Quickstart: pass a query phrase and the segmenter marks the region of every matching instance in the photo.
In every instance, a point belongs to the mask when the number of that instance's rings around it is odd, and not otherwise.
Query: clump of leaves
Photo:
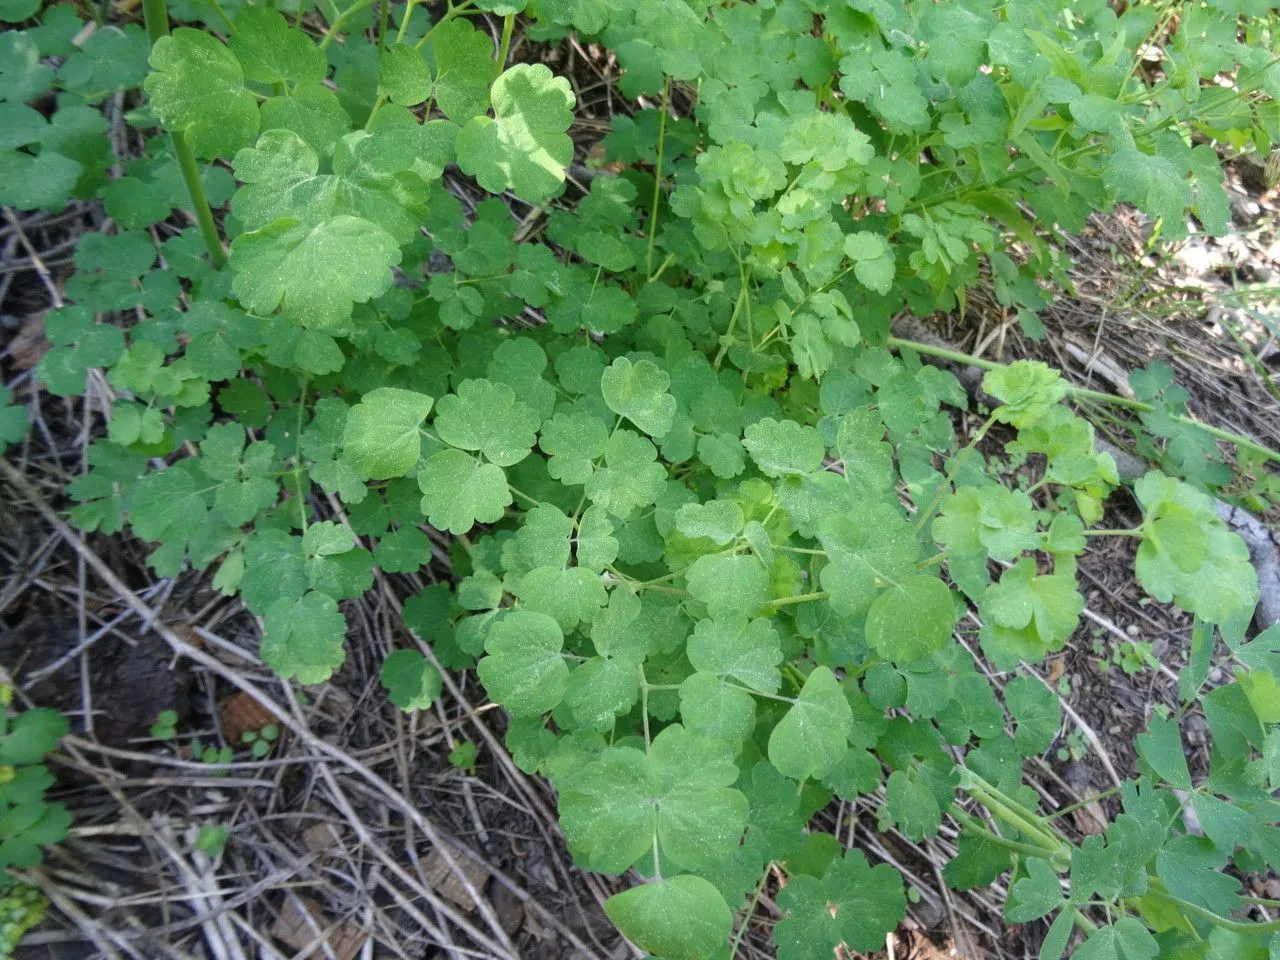
[[[68,731],[68,721],[53,709],[17,711],[13,707],[13,689],[7,685],[0,685],[0,947],[6,957],[25,931],[39,922],[48,903],[42,893],[19,880],[11,871],[38,867],[43,861],[45,847],[60,842],[66,835],[73,819],[62,803],[50,803],[45,796],[55,779],[43,761]]]
[[[108,431],[69,490],[78,527],[154,542],[149,564],[163,577],[201,569],[263,622],[262,658],[286,680],[322,684],[345,662],[344,602],[372,589],[376,574],[412,574],[447,556],[453,577],[407,599],[403,619],[426,646],[392,652],[380,679],[397,708],[426,709],[441,693],[445,669],[471,669],[511,718],[506,741],[518,765],[553,782],[568,843],[583,867],[646,878],[606,902],[606,912],[641,949],[676,960],[721,954],[740,911],[776,867],[789,876],[774,937],[782,960],[877,948],[906,911],[901,878],[806,825],[827,800],[876,796],[880,825],[922,840],[950,816],[964,827],[946,879],[961,890],[1008,878],[1010,923],[1053,917],[1042,957],[1060,957],[1077,926],[1091,957],[1265,953],[1272,927],[1249,921],[1235,874],[1274,866],[1277,651],[1273,635],[1245,639],[1258,588],[1241,543],[1205,504],[1230,478],[1167,384],[1141,382],[1143,423],[1173,475],[1153,471],[1133,488],[1144,517],[1135,530],[1096,529],[1119,479],[1055,370],[1027,362],[991,372],[985,388],[999,403],[962,447],[952,417],[971,403],[956,379],[889,334],[892,316],[959,309],[984,276],[1031,336],[1064,274],[1063,237],[1118,200],[1144,209],[1165,239],[1226,228],[1229,211],[1213,144],[1268,150],[1276,140],[1275,15],[1259,5],[1187,4],[1171,19],[1152,6],[1084,2],[697,5],[678,0],[391,7],[385,35],[360,1],[326,13],[322,36],[265,5],[182,6],[193,22],[169,33],[158,3],[145,3],[154,47],[122,30],[116,56],[84,59],[71,48],[79,15],[60,5],[0,39],[6,73],[0,199],[29,210],[102,195],[115,227],[79,242],[65,307],[49,314],[41,382],[61,397],[83,392],[87,370],[102,368],[116,396]],[[1060,746],[1058,698],[1031,674],[997,692],[952,632],[966,605],[977,613],[982,653],[1000,670],[1029,669],[1070,640],[1082,612],[1076,561],[1098,534],[1138,539],[1137,579],[1155,597],[1195,616],[1196,638],[1180,680],[1183,714],[1201,702],[1213,748],[1209,778],[1191,781],[1174,721],[1155,720],[1115,822],[1073,850],[1021,780],[1022,762]],[[574,32],[614,52],[623,96],[662,105],[619,116],[603,147],[617,172],[569,184],[575,94],[544,65],[506,64],[517,13],[546,41]],[[113,157],[99,103],[142,83],[148,108],[129,115],[153,135],[142,158]],[[1006,452],[1040,473],[1027,490],[1005,486],[976,443],[997,422],[1015,434]],[[441,181],[452,163],[492,197],[465,208]],[[1230,649],[1233,676],[1204,695],[1219,639]],[[503,19],[500,45],[464,16],[479,9]],[[21,419],[0,406],[0,443],[17,439]],[[673,92],[697,91],[692,116],[672,115]],[[1256,471],[1276,456],[1237,437]],[[173,209],[190,210],[198,227],[170,227]],[[502,197],[540,212],[522,225]]]
[[[272,750],[279,738],[280,732],[277,724],[268,724],[258,731],[245,731],[241,736],[241,744],[250,748],[251,755],[255,759],[260,759],[266,756]]]

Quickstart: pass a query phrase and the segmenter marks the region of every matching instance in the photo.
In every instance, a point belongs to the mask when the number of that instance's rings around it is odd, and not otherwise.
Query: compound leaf
[[[235,17],[236,30],[229,39],[228,45],[243,69],[246,79],[264,83],[320,83],[325,77],[327,66],[324,54],[303,31],[291,29],[282,14],[266,6],[244,6]]]
[[[868,644],[885,658],[898,662],[924,661],[944,649],[950,638],[955,621],[955,610],[950,591],[938,578],[924,575],[913,575],[898,583],[894,583],[873,602],[867,614],[866,635]]]
[[[905,914],[906,900],[900,875],[887,863],[871,867],[860,850],[847,850],[843,856],[832,861],[821,878],[805,875],[792,876],[786,888],[778,894],[778,903],[788,914],[773,929],[779,960],[828,960],[843,945],[852,951],[875,951],[883,948],[886,936],[895,929]]]
[[[491,463],[504,467],[516,464],[527,456],[534,444],[540,420],[535,410],[517,399],[514,390],[506,384],[482,380],[465,380],[457,386],[455,393],[444,396],[438,402],[434,426],[441,440],[454,447],[481,452]]]
[[[301,684],[314,684],[328,680],[345,659],[343,643],[346,632],[346,622],[332,597],[317,591],[310,591],[297,598],[282,597],[270,605],[264,617],[265,629],[260,653],[268,665],[283,678],[297,677]]]
[[[476,522],[491,523],[501,519],[513,498],[501,468],[491,463],[482,463],[461,450],[442,450],[428,459],[417,477],[423,495],[420,508],[434,527],[457,535],[467,533]]]
[[[848,747],[848,736],[853,724],[852,709],[835,675],[827,667],[819,666],[808,677],[796,701],[772,731],[768,745],[769,760],[783,774],[797,780],[818,779],[838,764]]]
[[[605,402],[614,413],[629,420],[647,434],[660,439],[670,430],[677,406],[675,398],[666,392],[670,384],[670,376],[650,360],[642,360],[634,363],[625,357],[619,357],[602,374],[601,387]]]

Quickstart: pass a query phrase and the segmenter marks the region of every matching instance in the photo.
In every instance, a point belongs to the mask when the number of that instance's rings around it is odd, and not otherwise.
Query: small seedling
[[[205,746],[198,739],[192,741],[191,746],[192,756],[208,766],[215,767],[211,772],[213,776],[226,776],[230,773],[223,765],[230,763],[234,760],[234,751],[230,746],[218,747],[213,745]]]
[[[259,731],[245,731],[241,737],[241,743],[250,747],[252,756],[256,759],[261,759],[269,753],[279,737],[279,727],[275,724],[268,724]]]
[[[195,842],[195,847],[211,858],[215,858],[224,850],[229,837],[229,832],[226,827],[218,825],[205,825],[200,827]]]
[[[448,762],[454,767],[469,773],[474,773],[477,759],[477,745],[470,741],[459,741],[448,756]]]
[[[177,712],[171,709],[164,709],[158,716],[150,728],[151,737],[161,740],[171,740],[177,737],[177,728],[178,716]]]

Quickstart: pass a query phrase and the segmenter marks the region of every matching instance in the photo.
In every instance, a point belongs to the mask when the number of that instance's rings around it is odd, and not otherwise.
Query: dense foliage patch
[[[451,6],[338,7],[145,0],[148,27],[84,26],[73,7],[4,0],[0,17],[25,27],[0,34],[0,202],[30,210],[101,196],[112,225],[80,241],[65,306],[49,315],[41,379],[53,394],[109,400],[109,428],[68,490],[77,527],[155,542],[150,564],[161,577],[201,569],[263,621],[262,656],[282,677],[320,684],[345,661],[342,603],[447,551],[455,579],[409,598],[404,618],[431,651],[398,650],[382,673],[393,703],[425,708],[442,690],[438,667],[471,668],[511,717],[507,741],[518,764],[555,784],[565,836],[582,867],[645,878],[607,902],[607,913],[640,948],[676,960],[725,955],[741,910],[779,864],[788,878],[774,935],[781,960],[879,948],[906,910],[901,876],[805,825],[830,799],[875,795],[881,824],[923,839],[949,815],[965,826],[946,880],[963,891],[1009,874],[1008,921],[1052,920],[1042,957],[1058,958],[1079,926],[1078,958],[1265,957],[1280,924],[1248,920],[1239,874],[1280,868],[1280,633],[1246,638],[1258,588],[1245,545],[1218,520],[1210,495],[1232,481],[1216,439],[1185,417],[1185,398],[1153,369],[1137,382],[1147,451],[1161,463],[1131,490],[1144,518],[1135,530],[1096,530],[1120,478],[1057,371],[1026,361],[988,373],[980,400],[889,332],[896,314],[964,310],[967,290],[986,282],[1029,334],[1068,274],[1060,239],[1118,200],[1146,211],[1165,240],[1228,226],[1217,148],[1269,150],[1280,134],[1274,14],[1259,0],[1131,6],[1120,16],[1103,1],[706,3],[693,0],[466,0]],[[1179,714],[1154,713],[1138,747],[1144,766],[1105,833],[1072,847],[1020,777],[1023,760],[1048,751],[1061,724],[1058,699],[1032,668],[1070,640],[1083,610],[1075,564],[1095,534],[1138,539],[1135,578],[1150,595],[1196,617]],[[603,144],[614,175],[587,169],[567,183],[576,94],[543,63],[507,64],[517,20],[529,37],[554,43],[571,31],[613,50],[633,112],[617,117]],[[114,157],[100,105],[141,85],[126,119],[149,137],[142,157]],[[1202,709],[1213,744],[1209,777],[1192,781],[1177,722]],[[452,167],[495,196],[473,205],[441,183]],[[0,404],[0,444],[21,438],[22,414]],[[953,634],[964,617],[978,626],[982,658]],[[1220,640],[1229,652],[1226,682],[1207,688]],[[968,411],[968,442],[956,442],[957,412]],[[503,23],[498,48],[478,16]],[[998,698],[987,668],[1009,672]],[[1241,456],[1273,458],[1244,441]]]

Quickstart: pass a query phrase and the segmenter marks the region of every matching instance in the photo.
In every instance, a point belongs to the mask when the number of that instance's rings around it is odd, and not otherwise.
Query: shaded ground
[[[347,665],[304,704],[258,661],[259,623],[196,575],[158,581],[146,570],[144,545],[116,537],[79,537],[57,521],[66,480],[80,471],[87,440],[102,430],[109,393],[99,380],[84,401],[63,401],[38,391],[32,371],[43,350],[43,313],[60,302],[75,240],[103,222],[98,208],[84,204],[57,216],[6,219],[0,231],[0,379],[29,405],[33,427],[27,440],[6,457],[18,475],[0,481],[0,663],[31,701],[54,705],[72,717],[74,735],[56,762],[77,826],[35,878],[57,907],[20,955],[32,958],[156,958],[528,956],[621,958],[632,953],[601,915],[610,882],[573,869],[558,837],[549,790],[519,772],[501,749],[502,721],[472,677],[454,675],[436,709],[407,718],[386,702],[376,674],[388,649],[416,642],[400,623],[397,602],[446,569],[380,579],[377,590],[345,607],[353,627]],[[1127,373],[1158,358],[1172,365],[1197,417],[1280,448],[1276,295],[1280,264],[1275,197],[1242,165],[1233,179],[1237,231],[1221,243],[1195,236],[1172,258],[1156,259],[1146,251],[1147,224],[1126,213],[1098,220],[1074,246],[1076,292],[1045,313],[1048,341],[1029,341],[999,308],[976,297],[966,320],[930,318],[930,327],[957,347],[997,360],[1036,355],[1062,367],[1077,383],[1124,391]],[[1089,610],[1069,649],[1040,668],[1069,710],[1055,747],[1029,772],[1048,809],[1078,802],[1135,772],[1133,741],[1155,703],[1176,703],[1172,682],[1188,650],[1189,621],[1139,599],[1126,543],[1114,539],[1091,553],[1080,569]],[[1033,926],[1002,933],[1000,886],[962,896],[945,890],[939,869],[954,850],[952,824],[923,845],[875,829],[876,797],[824,810],[821,825],[900,869],[921,895],[895,946],[895,956],[1034,957],[1042,930]],[[544,55],[572,77],[584,111],[575,129],[584,161],[617,108],[607,59],[570,42]],[[778,876],[767,883],[742,946],[747,954],[768,955]],[[255,760],[237,732],[270,723],[283,730],[267,757]],[[1076,831],[1095,832],[1108,809],[1106,800],[1071,816]],[[478,746],[474,773],[450,766],[446,756],[463,741]],[[177,713],[173,738],[155,739],[149,728],[164,708]],[[196,747],[237,745],[232,762],[205,763]],[[221,853],[197,841],[209,826],[230,831]],[[1108,433],[1123,445],[1123,426],[1112,423]],[[976,650],[971,623],[959,635]]]

